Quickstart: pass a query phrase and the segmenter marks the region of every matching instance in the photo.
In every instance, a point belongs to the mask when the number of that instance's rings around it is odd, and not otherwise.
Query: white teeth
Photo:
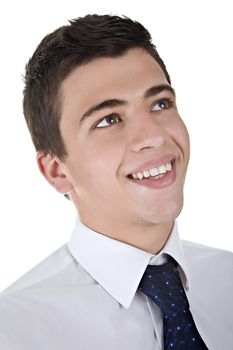
[[[171,171],[172,168],[171,163],[167,163],[166,165],[166,169],[167,171]]]
[[[161,165],[159,168],[159,173],[162,174],[166,173],[166,165]]]
[[[154,177],[159,178],[163,176],[166,172],[170,172],[172,170],[172,166],[170,162],[165,164],[164,164],[160,166],[157,168],[153,168],[149,170],[143,171],[141,174],[140,172],[136,174],[131,174],[134,179],[138,179],[141,180],[144,178]]]
[[[143,174],[142,173],[138,173],[137,175],[138,179],[142,180],[143,176]]]
[[[143,174],[145,178],[146,178],[150,177],[150,172],[148,171],[144,171]]]
[[[149,171],[151,176],[155,176],[159,174],[159,172],[158,168],[154,168]]]

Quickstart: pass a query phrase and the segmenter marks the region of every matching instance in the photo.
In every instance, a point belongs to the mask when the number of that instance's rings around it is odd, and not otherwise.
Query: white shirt
[[[209,350],[233,350],[233,304],[232,300],[233,284],[233,254],[228,252],[180,240],[176,222],[165,247],[159,254],[154,256],[147,252],[95,232],[85,226],[77,220],[71,239],[68,244],[63,246],[16,282],[1,294],[0,301],[0,350],[7,350],[111,350],[163,350],[163,331],[161,310],[153,301],[137,289],[143,274],[148,264],[162,264],[166,259],[168,253],[178,262],[182,282],[189,301],[192,314],[198,330]]]

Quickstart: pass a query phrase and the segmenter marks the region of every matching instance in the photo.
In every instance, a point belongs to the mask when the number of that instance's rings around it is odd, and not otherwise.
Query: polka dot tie
[[[189,304],[182,285],[177,267],[176,261],[170,257],[170,260],[166,263],[162,265],[148,265],[139,285],[139,290],[144,293],[154,301],[161,309],[163,316],[164,342],[164,350],[169,350],[173,349],[180,350],[208,350],[197,330],[189,308]]]

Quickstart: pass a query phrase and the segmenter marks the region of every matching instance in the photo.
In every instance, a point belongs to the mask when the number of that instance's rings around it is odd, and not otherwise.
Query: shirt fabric
[[[0,350],[89,350],[93,349],[106,350],[163,350],[163,330],[162,315],[158,306],[149,298],[138,290],[139,283],[148,264],[163,264],[169,254],[177,261],[182,283],[188,299],[193,317],[198,330],[209,350],[233,350],[233,304],[232,300],[233,284],[233,253],[185,241],[180,240],[176,221],[167,242],[160,254],[154,255],[96,232],[85,226],[77,219],[70,241],[55,252],[0,294]]]

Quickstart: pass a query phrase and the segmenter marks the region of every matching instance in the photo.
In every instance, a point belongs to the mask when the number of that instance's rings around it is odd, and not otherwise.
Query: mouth
[[[142,172],[128,174],[127,177],[130,181],[136,184],[144,186],[151,188],[157,188],[157,189],[169,186],[170,185],[175,181],[176,177],[176,168],[175,159],[172,159],[172,160],[163,164],[157,167],[155,167],[141,171]]]
[[[149,179],[147,178],[158,179],[164,177],[165,174],[172,171],[173,166],[175,162],[175,159],[170,160],[172,161],[163,164],[158,167],[156,167],[149,169],[137,173],[133,173],[126,176],[131,179],[135,179],[140,181],[143,179]]]

